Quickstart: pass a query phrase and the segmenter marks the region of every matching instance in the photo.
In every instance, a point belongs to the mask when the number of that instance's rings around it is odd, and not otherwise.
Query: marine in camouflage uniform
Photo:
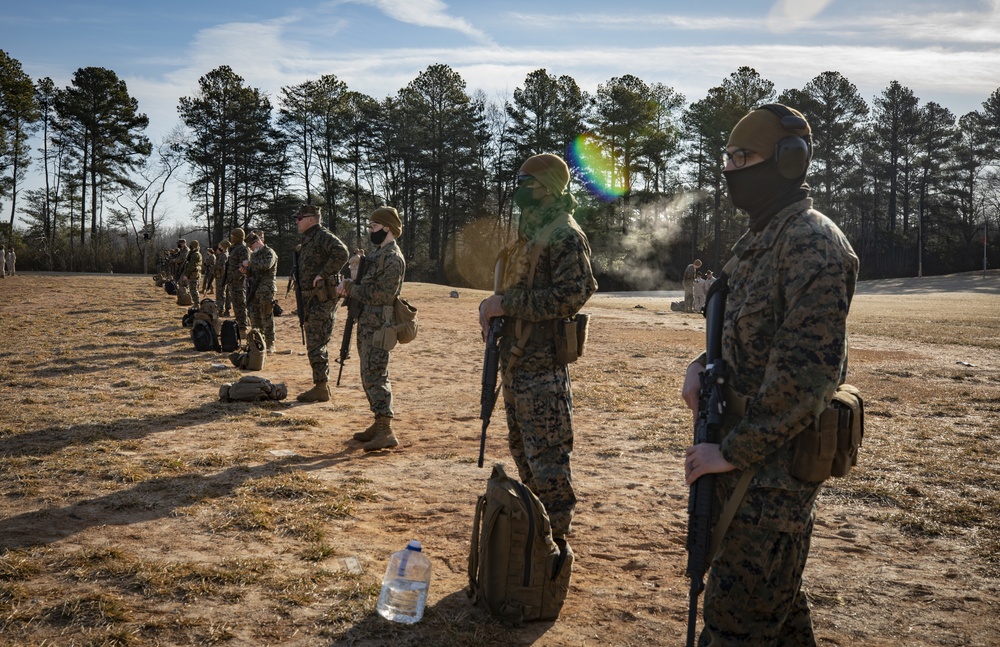
[[[253,251],[248,260],[243,262],[247,270],[246,276],[252,292],[252,299],[247,305],[251,326],[260,332],[265,340],[267,352],[273,355],[275,337],[273,313],[274,309],[273,303],[276,290],[276,276],[278,257],[274,250],[265,244],[263,238],[252,232],[246,239],[247,247]]]
[[[217,290],[217,299],[220,312],[220,316],[226,317],[230,316],[231,304],[227,281],[224,279],[227,275],[227,265],[229,257],[228,250],[231,244],[229,240],[224,240],[219,243],[216,255],[215,275]]]
[[[362,307],[357,323],[357,348],[359,353],[362,384],[376,420],[367,429],[354,435],[355,439],[364,442],[364,451],[370,451],[398,446],[392,426],[394,416],[392,392],[388,370],[390,351],[372,343],[378,330],[395,324],[392,307],[402,288],[405,272],[405,259],[395,239],[402,234],[402,224],[395,207],[380,207],[370,215],[370,239],[377,249],[366,257],[366,270],[357,282],[345,278],[338,288],[338,293],[356,300]]]
[[[570,531],[576,498],[573,487],[570,460],[573,448],[572,393],[568,367],[556,361],[553,331],[558,321],[576,315],[597,288],[590,262],[591,250],[586,236],[572,217],[575,202],[566,189],[569,179],[569,168],[559,156],[546,154],[530,157],[520,168],[515,202],[521,209],[518,239],[500,253],[504,261],[501,293],[485,300],[480,308],[484,337],[492,317],[504,316],[504,332],[500,347],[504,403],[508,428],[508,444],[522,482],[538,496],[549,515],[553,536],[563,542]],[[524,339],[524,355],[515,361],[511,350]],[[533,276],[531,270],[532,251],[539,244],[541,250]]]
[[[304,314],[303,318],[307,352],[312,372],[313,388],[297,396],[298,401],[307,402],[328,401],[330,397],[329,386],[329,344],[334,327],[337,308],[340,301],[335,292],[341,271],[348,259],[348,248],[338,237],[320,224],[322,216],[320,208],[312,205],[303,205],[295,215],[298,230],[303,235],[298,246],[298,277],[302,283],[296,288],[301,290]]]
[[[694,301],[694,285],[697,278],[697,273],[702,264],[701,259],[696,259],[693,263],[688,265],[684,271],[682,277],[682,284],[684,295],[684,312],[695,312]]]
[[[210,248],[206,250],[203,265],[203,273],[202,292],[206,294],[213,292],[213,284],[215,276],[215,266],[217,261],[214,250]]]
[[[742,417],[731,415],[720,446],[707,443],[688,448],[685,468],[689,485],[704,473],[718,472],[716,511],[723,509],[744,470],[755,473],[718,552],[711,560],[704,601],[704,626],[698,645],[810,647],[816,644],[808,605],[801,586],[815,515],[815,502],[821,483],[800,481],[790,475],[794,436],[813,422],[847,376],[846,320],[857,280],[858,260],[848,240],[833,222],[813,208],[804,179],[811,148],[798,144],[799,153],[782,151],[782,159],[775,159],[776,144],[790,136],[809,142],[811,131],[799,112],[783,126],[779,115],[763,107],[743,118],[731,133],[725,174],[733,203],[750,215],[750,229],[733,247],[738,261],[729,273],[721,352],[728,365],[732,398],[744,403]],[[703,357],[690,365],[684,387],[684,399],[696,409],[698,374]]]
[[[231,232],[230,239],[231,246],[229,250],[229,258],[227,264],[227,274],[226,283],[230,301],[241,338],[246,340],[249,327],[249,321],[247,312],[245,276],[240,270],[244,267],[243,262],[249,259],[249,250],[244,241],[245,233],[243,229],[237,228]]]
[[[181,283],[187,263],[187,259],[189,251],[186,239],[178,239],[177,246],[173,258],[173,264],[171,268],[171,277],[179,284]],[[177,289],[181,289],[180,284]]]
[[[201,277],[202,258],[200,252],[200,246],[199,241],[195,240],[190,243],[190,248],[186,258],[182,282],[186,284],[193,303],[197,307],[200,303],[200,297],[198,288]]]

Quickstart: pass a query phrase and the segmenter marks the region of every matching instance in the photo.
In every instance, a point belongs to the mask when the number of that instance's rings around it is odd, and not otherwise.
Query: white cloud
[[[401,22],[418,26],[447,29],[457,31],[484,43],[493,42],[488,35],[464,19],[448,15],[448,6],[440,0],[345,0],[345,2],[353,2],[374,7],[390,17]]]

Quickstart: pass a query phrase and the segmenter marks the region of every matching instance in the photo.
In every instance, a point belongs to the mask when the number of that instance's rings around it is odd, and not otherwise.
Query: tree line
[[[610,79],[588,94],[572,77],[535,69],[508,98],[470,92],[461,76],[445,64],[431,65],[394,95],[379,99],[352,90],[333,74],[283,87],[273,99],[224,64],[200,77],[196,93],[178,99],[179,125],[155,146],[144,134],[149,121],[114,70],[92,67],[77,69],[69,85],[58,89],[49,77],[32,81],[17,61],[0,49],[0,201],[8,216],[0,237],[19,246],[19,268],[146,272],[153,253],[183,234],[214,245],[236,227],[264,230],[286,269],[297,235],[290,213],[302,202],[323,206],[326,224],[353,248],[366,245],[368,212],[386,203],[400,209],[410,279],[486,287],[491,285],[492,251],[514,234],[517,216],[512,203],[516,171],[527,156],[548,151],[571,161],[577,219],[592,241],[595,270],[603,289],[651,289],[676,280],[692,258],[701,257],[709,268],[719,268],[746,227],[746,217],[729,202],[720,159],[731,129],[742,116],[761,104],[778,101],[801,110],[812,126],[815,151],[808,178],[816,206],[841,226],[859,254],[864,279],[969,271],[1000,261],[1000,173],[995,143],[1000,135],[1000,88],[982,103],[982,109],[957,117],[938,102],[922,102],[911,90],[894,80],[869,104],[845,76],[828,70],[799,87],[780,91],[751,67],[741,67],[694,102],[662,83],[648,83],[630,74]],[[160,203],[169,183],[183,183],[193,204],[192,225],[165,227]],[[21,190],[32,164],[45,180],[41,189]]]

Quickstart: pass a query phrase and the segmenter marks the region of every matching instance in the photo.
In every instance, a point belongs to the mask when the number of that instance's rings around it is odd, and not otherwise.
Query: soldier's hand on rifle
[[[695,361],[688,366],[686,373],[681,395],[684,401],[694,413],[696,417],[698,413],[699,397],[701,386],[701,375],[705,370],[705,366],[699,362]]]
[[[490,323],[491,319],[504,316],[502,303],[503,295],[493,295],[481,302],[479,310],[479,317],[481,328],[483,341],[486,341],[489,333]]]
[[[324,282],[322,275],[317,274],[312,283],[312,287],[317,287],[322,283]]]
[[[686,448],[685,453],[685,481],[687,485],[691,485],[699,478],[705,474],[712,473],[721,473],[731,471],[737,468],[724,458],[721,452],[720,445],[711,443],[702,443]]]
[[[337,294],[342,297],[348,296],[349,290],[353,282],[351,279],[344,278],[337,287]]]

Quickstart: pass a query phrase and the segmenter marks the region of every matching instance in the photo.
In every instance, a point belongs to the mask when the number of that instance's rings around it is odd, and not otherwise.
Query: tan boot
[[[378,427],[380,423],[377,416],[375,421],[363,431],[354,433],[353,438],[359,442],[366,443],[374,439],[376,435]]]
[[[327,382],[320,382],[315,384],[313,388],[305,392],[298,395],[296,399],[300,402],[325,402],[330,400],[330,391]]]
[[[373,439],[363,445],[364,452],[367,452],[394,447],[398,446],[398,442],[391,428],[391,418],[384,416],[377,416],[375,426],[375,435]]]

